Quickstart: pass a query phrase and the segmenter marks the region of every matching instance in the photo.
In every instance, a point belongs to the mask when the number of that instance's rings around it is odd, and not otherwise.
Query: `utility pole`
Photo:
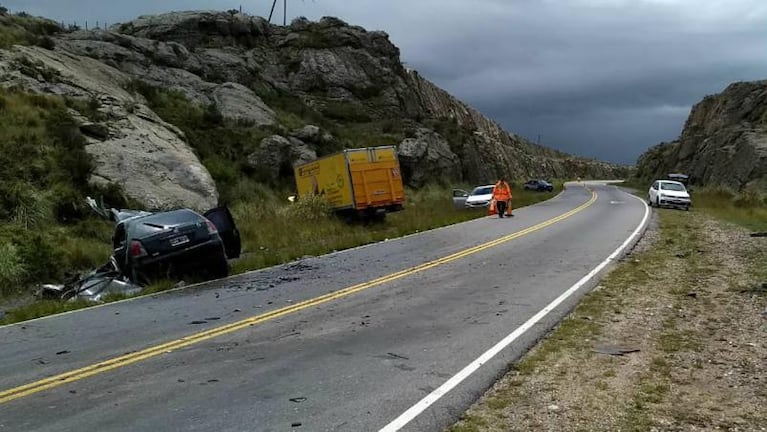
[[[271,21],[273,14],[277,1],[278,0],[274,0],[272,5],[268,20],[269,23],[271,23]]]
[[[537,136],[537,145],[541,146],[540,145],[540,142],[541,136],[539,133]]]
[[[287,0],[283,0],[284,12],[283,26],[286,26],[287,7]]]

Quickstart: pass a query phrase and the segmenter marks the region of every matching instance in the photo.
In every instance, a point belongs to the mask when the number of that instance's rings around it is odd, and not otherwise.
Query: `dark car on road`
[[[544,180],[528,180],[524,185],[524,189],[526,190],[539,191],[552,192],[554,188],[552,184]]]
[[[240,253],[240,238],[229,210],[223,207],[206,212],[207,217],[188,209],[183,209],[154,213],[139,212],[135,215],[118,221],[113,237],[113,255],[121,273],[135,283],[144,285],[156,278],[167,278],[190,274],[200,275],[210,278],[220,278],[228,275],[228,265],[227,258],[237,258]]]

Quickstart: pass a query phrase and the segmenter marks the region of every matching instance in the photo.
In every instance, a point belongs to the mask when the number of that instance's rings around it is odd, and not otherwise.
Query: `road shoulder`
[[[751,238],[746,232],[696,213],[661,210],[637,248],[584,299],[573,313],[523,358],[449,430],[453,432],[527,430],[633,430],[711,428],[762,430],[767,421],[763,408],[767,403],[767,348],[763,336],[767,299],[765,290],[767,253],[762,240]]]

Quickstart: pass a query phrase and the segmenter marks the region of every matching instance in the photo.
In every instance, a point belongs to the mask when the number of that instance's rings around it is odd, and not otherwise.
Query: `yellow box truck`
[[[405,198],[403,183],[395,146],[382,146],[357,149],[349,149],[294,167],[298,197],[314,194],[324,196],[335,211],[341,213],[371,216],[402,210]]]

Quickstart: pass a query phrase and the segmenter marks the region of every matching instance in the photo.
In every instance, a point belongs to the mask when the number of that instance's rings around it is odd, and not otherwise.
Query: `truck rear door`
[[[399,165],[394,147],[375,147],[366,149],[348,150],[346,154],[354,193],[354,201],[358,210],[370,208],[393,206],[404,204],[404,189]]]

